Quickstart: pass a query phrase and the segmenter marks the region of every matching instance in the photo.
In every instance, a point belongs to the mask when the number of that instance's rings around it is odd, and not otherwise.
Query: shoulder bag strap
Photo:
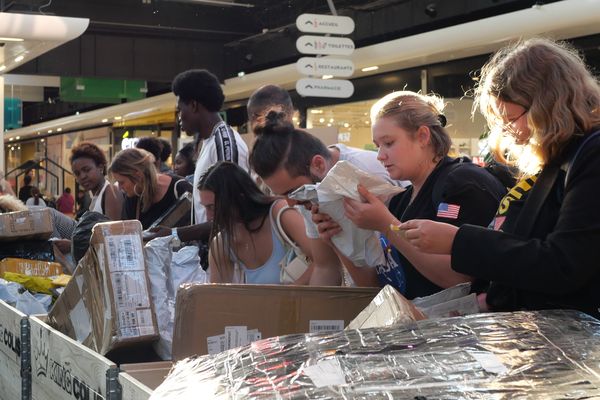
[[[600,129],[587,136],[579,146],[576,151],[574,155],[568,160],[566,169],[566,173],[564,183],[564,188],[566,188],[568,180],[569,179],[572,167],[574,164],[576,159],[586,145],[595,138],[600,137]]]

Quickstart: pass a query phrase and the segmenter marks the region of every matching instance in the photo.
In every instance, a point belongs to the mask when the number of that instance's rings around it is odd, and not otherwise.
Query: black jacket
[[[508,213],[503,226],[504,232],[485,229],[477,226],[465,225],[461,226],[454,241],[452,251],[452,267],[455,271],[492,281],[488,295],[488,304],[498,310],[566,308],[580,310],[600,318],[600,212],[600,140],[593,140],[582,149],[571,169],[568,184],[564,187],[564,171],[561,171],[544,203],[528,238],[509,232],[514,228],[519,212]],[[580,143],[573,143],[559,162],[563,163]],[[518,209],[527,200],[525,196],[510,208]]]

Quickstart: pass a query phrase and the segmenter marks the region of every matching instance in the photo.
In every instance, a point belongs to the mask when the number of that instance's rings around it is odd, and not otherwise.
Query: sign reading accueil
[[[343,35],[353,33],[355,26],[354,22],[350,17],[312,14],[301,14],[296,21],[296,26],[301,32],[314,33],[337,34]]]
[[[352,82],[345,80],[341,80],[331,79],[325,80],[309,78],[304,78],[296,81],[296,91],[302,96],[341,98],[347,98],[353,95],[354,89]]]
[[[347,38],[314,36],[310,35],[305,35],[298,38],[296,42],[296,46],[298,51],[303,54],[339,55],[349,55],[353,53],[354,49],[354,44],[352,40]]]
[[[354,71],[354,65],[352,61],[347,59],[327,58],[303,57],[297,61],[296,66],[299,73],[306,75],[329,75],[343,77],[351,77]]]

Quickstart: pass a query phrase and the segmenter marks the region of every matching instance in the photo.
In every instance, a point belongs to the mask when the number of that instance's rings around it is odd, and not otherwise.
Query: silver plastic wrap
[[[327,335],[291,335],[258,341],[248,346],[213,355],[184,360],[177,365],[167,379],[153,394],[152,399],[193,399],[202,394],[201,398],[238,399],[417,399],[581,399],[600,398],[600,321],[576,311],[527,312],[484,314],[424,321],[394,327],[344,331]]]

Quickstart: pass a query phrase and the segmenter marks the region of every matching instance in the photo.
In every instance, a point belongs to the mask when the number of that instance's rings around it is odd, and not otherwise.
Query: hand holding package
[[[379,234],[370,230],[361,229],[356,226],[348,219],[344,215],[343,199],[346,197],[362,201],[357,189],[359,183],[384,202],[388,201],[392,197],[405,189],[393,185],[378,176],[371,175],[359,169],[347,161],[341,161],[336,163],[323,180],[316,186],[319,208],[319,212],[327,214],[341,226],[342,232],[331,239],[334,245],[358,267],[367,266],[373,266],[385,264],[385,258],[379,240]],[[302,192],[306,198],[296,198],[300,200],[308,199],[314,202],[311,187]],[[296,196],[295,191],[290,197]]]

